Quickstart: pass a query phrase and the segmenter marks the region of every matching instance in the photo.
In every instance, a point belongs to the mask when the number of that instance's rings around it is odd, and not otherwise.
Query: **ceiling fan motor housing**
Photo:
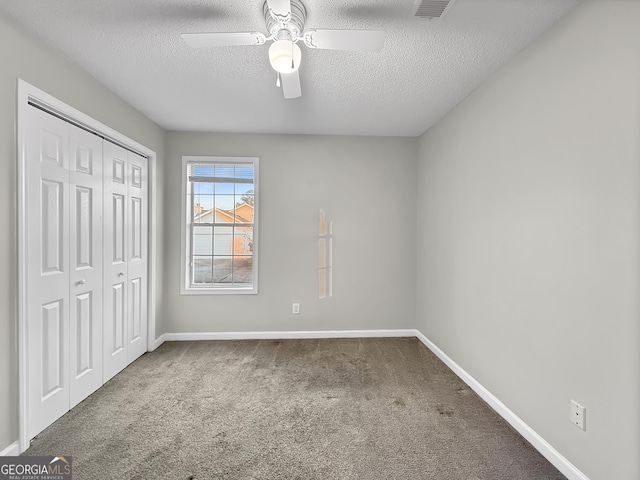
[[[284,20],[279,19],[273,16],[266,1],[265,2],[263,8],[264,15],[267,28],[270,34],[276,38],[280,37],[279,32],[285,30],[289,32],[291,37],[291,40],[295,42],[302,38],[307,13],[305,8],[301,1],[297,0],[291,0],[291,13],[288,19]]]
[[[263,13],[269,36],[259,32],[228,32],[186,33],[182,34],[184,41],[194,48],[207,47],[222,47],[238,45],[264,45],[267,41],[272,42],[269,48],[269,62],[278,75],[278,86],[282,86],[284,98],[297,98],[301,96],[301,86],[298,72],[301,62],[301,52],[298,42],[302,41],[309,49],[320,49],[377,52],[383,49],[385,36],[384,31],[363,30],[305,29],[307,11],[301,0],[265,0],[263,4]]]

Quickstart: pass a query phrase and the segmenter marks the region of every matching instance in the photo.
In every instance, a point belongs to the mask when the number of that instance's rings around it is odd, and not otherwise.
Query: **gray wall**
[[[167,332],[212,332],[413,328],[415,316],[415,232],[418,140],[414,138],[379,138],[190,133],[168,132],[167,139],[165,233],[166,253],[164,298],[164,312]],[[259,212],[259,295],[180,295],[181,159],[182,155],[255,156],[260,157]],[[334,223],[334,298],[318,299],[317,258],[318,211],[322,208]],[[293,301],[301,303],[301,315],[290,314]]]
[[[27,34],[12,21],[0,16],[0,160],[4,173],[0,178],[0,222],[3,226],[0,236],[0,264],[5,266],[0,272],[0,451],[18,439],[18,419],[17,306],[17,233],[16,229],[17,215],[16,200],[17,162],[15,130],[17,77],[24,80],[155,151],[162,167],[164,143],[163,131],[157,126],[67,60],[45,47],[43,43]]]
[[[592,479],[640,479],[639,459],[640,351],[639,265],[640,195],[640,1],[584,2],[421,137],[419,159],[418,289],[417,324],[420,330],[551,444]],[[570,398],[587,407],[587,432],[582,431],[568,422]]]

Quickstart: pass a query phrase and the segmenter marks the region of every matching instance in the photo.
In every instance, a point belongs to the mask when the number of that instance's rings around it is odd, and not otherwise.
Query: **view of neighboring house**
[[[197,226],[194,230],[194,255],[201,255],[227,256],[232,255],[251,255],[253,251],[253,232],[254,206],[246,202],[235,206],[235,210],[226,210],[218,208],[205,209],[199,204],[194,205],[194,222]],[[213,228],[217,230],[213,239]],[[251,226],[244,226],[240,224],[251,224]],[[219,224],[228,224],[228,226]]]

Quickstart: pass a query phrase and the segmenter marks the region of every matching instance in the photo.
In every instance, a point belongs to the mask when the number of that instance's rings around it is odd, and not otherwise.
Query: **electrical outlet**
[[[296,315],[300,314],[300,304],[298,303],[293,303],[292,306],[292,312],[295,316]]]
[[[582,430],[586,431],[586,408],[576,402],[572,400],[571,401],[570,418],[572,422]]]

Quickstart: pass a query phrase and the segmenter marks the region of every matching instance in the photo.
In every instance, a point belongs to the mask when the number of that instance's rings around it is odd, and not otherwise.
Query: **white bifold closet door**
[[[102,261],[102,139],[34,107],[29,107],[27,122],[26,149],[26,204],[25,219],[27,243],[26,268],[28,286],[25,316],[28,344],[29,438],[33,437],[103,384],[102,353]]]
[[[22,253],[26,263],[26,311],[28,399],[28,436],[32,438],[89,395],[147,350],[148,242],[148,159],[129,151],[35,107],[29,106],[25,136],[26,167],[25,198],[26,251]]]
[[[148,159],[105,141],[104,156],[104,190],[105,208],[104,269],[104,382],[119,372],[134,360],[147,351],[147,305],[148,277]]]

